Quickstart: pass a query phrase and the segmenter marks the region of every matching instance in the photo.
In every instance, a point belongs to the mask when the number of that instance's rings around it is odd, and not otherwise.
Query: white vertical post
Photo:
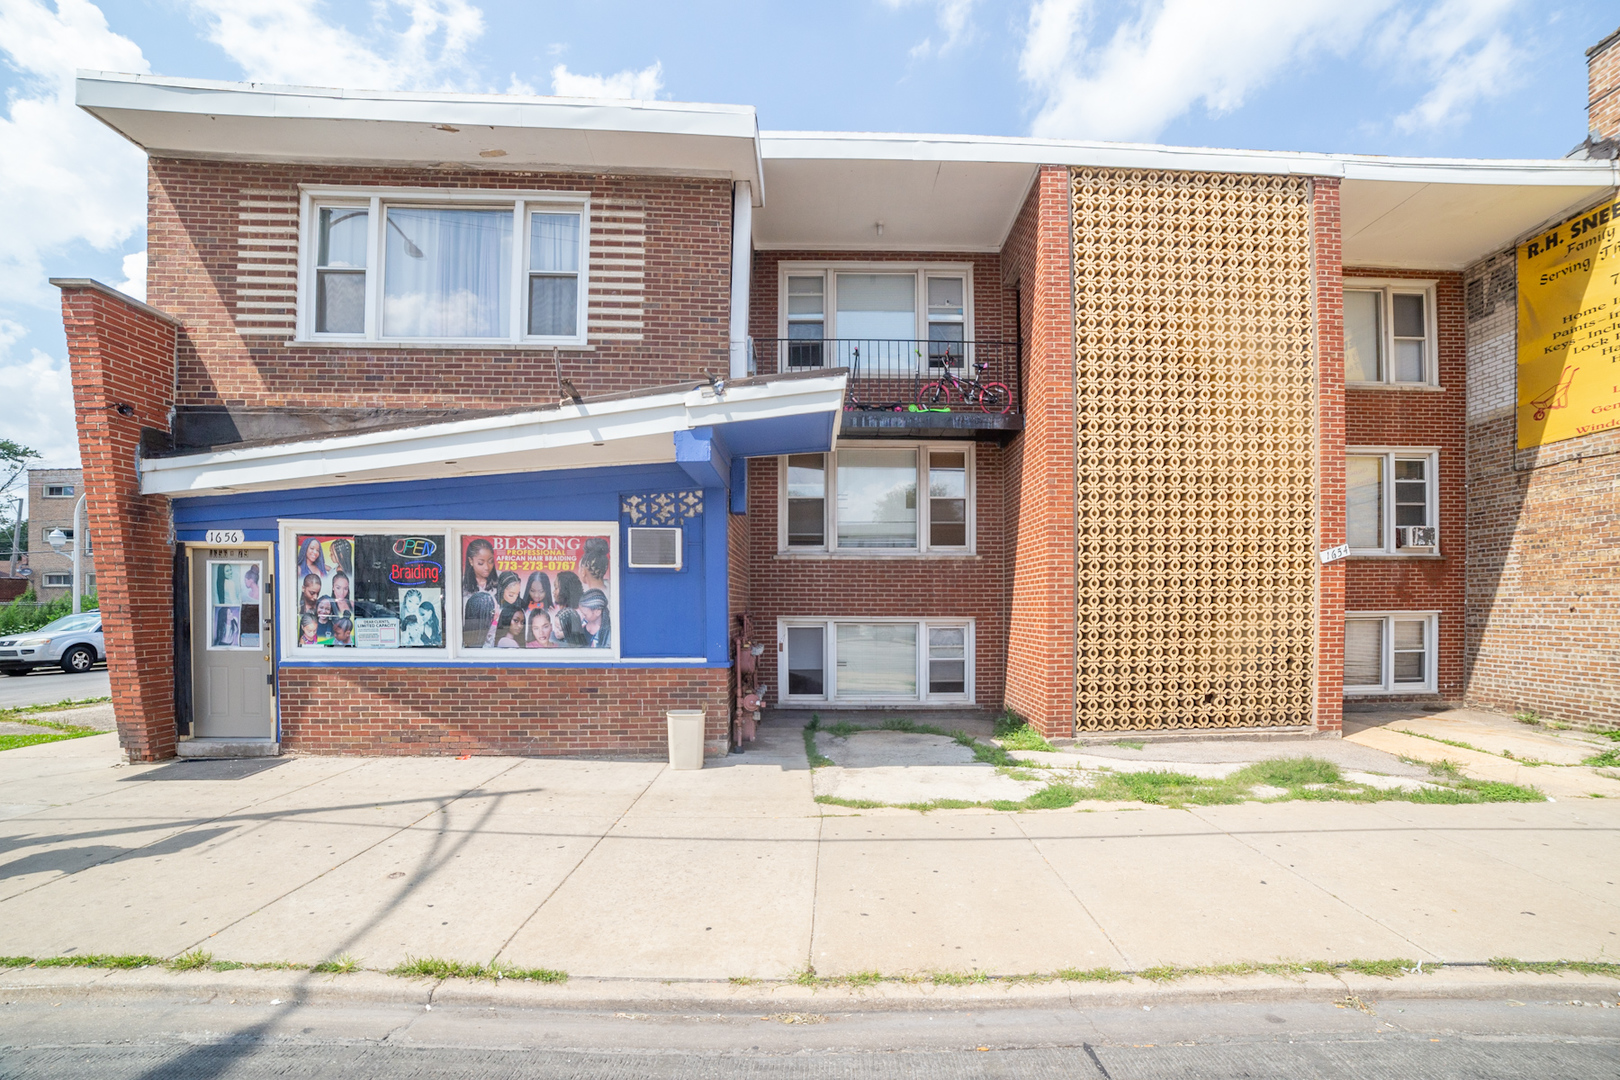
[[[730,369],[730,376],[733,380],[749,376],[748,338],[752,250],[751,233],[752,192],[750,182],[739,181],[734,184],[733,221],[731,252]]]
[[[80,496],[75,506],[74,517],[72,580],[72,612],[77,615],[81,610],[81,552],[84,541],[83,527],[81,521],[82,513],[88,493]]]

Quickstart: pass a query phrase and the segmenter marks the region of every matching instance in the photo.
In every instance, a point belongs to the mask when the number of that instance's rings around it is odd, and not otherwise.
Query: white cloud
[[[943,39],[936,45],[933,36],[925,38],[911,49],[909,55],[915,59],[948,54],[960,45],[972,39],[973,31],[971,16],[976,0],[883,0],[885,5],[896,10],[922,3],[933,6],[936,10],[936,20]]]
[[[122,262],[123,280],[113,286],[118,290],[137,299],[144,301],[146,297],[146,285],[148,262],[148,251],[143,250],[125,255]]]
[[[208,38],[236,62],[250,81],[372,89],[423,89],[474,88],[466,52],[484,30],[482,10],[464,0],[379,0],[371,6],[372,20],[360,34],[326,19],[319,0],[281,0],[271,5],[258,0],[193,0],[193,9],[203,17]]]
[[[1393,0],[1346,4],[1338,0],[1165,0],[1158,4],[1138,3],[1134,15],[1122,19],[1106,42],[1093,43],[1085,32],[1089,5],[1075,0],[1037,0],[1032,8],[1020,72],[1043,99],[1031,130],[1038,136],[1073,138],[1148,139],[1200,101],[1213,113],[1229,112],[1241,106],[1247,94],[1316,50],[1342,49],[1361,37],[1373,15]]]
[[[69,367],[67,360],[54,358],[35,348],[27,359],[12,356],[12,347],[26,335],[26,329],[14,322],[0,318],[0,385],[12,390],[7,403],[4,430],[6,436],[36,451],[41,456],[38,463],[74,467],[79,463],[79,450]]]
[[[4,240],[0,244],[0,299],[44,306],[55,304],[55,291],[45,283],[44,259],[82,242],[102,251],[116,248],[143,226],[146,204],[143,154],[74,105],[74,72],[79,67],[143,73],[150,69],[136,44],[110,31],[101,10],[83,0],[59,0],[54,11],[38,0],[0,0],[0,50],[22,79],[8,101],[8,115],[0,119],[0,205],[5,208]]]
[[[559,64],[551,69],[552,91],[556,96],[603,99],[655,100],[663,86],[661,62],[657,62],[639,71],[627,69],[608,76],[579,74],[569,71],[566,65]]]
[[[1518,0],[1441,0],[1419,15],[1389,0],[1128,0],[1109,31],[1096,30],[1102,14],[1095,0],[1035,0],[1031,7],[1020,64],[1021,76],[1038,97],[1033,134],[1059,138],[1150,139],[1198,105],[1217,115],[1241,108],[1248,96],[1293,69],[1325,54],[1352,55],[1394,70],[1399,80],[1418,79],[1427,89],[1420,101],[1394,121],[1404,131],[1436,127],[1463,117],[1472,103],[1511,88],[1517,53],[1501,26]]]
[[[1414,66],[1426,73],[1433,86],[1415,106],[1395,119],[1396,128],[1408,132],[1438,128],[1467,118],[1469,108],[1476,102],[1507,93],[1523,84],[1524,56],[1503,30],[1501,24],[1518,0],[1447,0],[1436,5],[1415,25],[1409,17],[1382,35],[1381,46],[1392,64],[1403,67]]]

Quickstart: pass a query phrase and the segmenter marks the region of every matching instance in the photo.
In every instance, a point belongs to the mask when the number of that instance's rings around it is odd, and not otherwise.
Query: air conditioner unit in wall
[[[1398,549],[1405,548],[1433,548],[1437,546],[1437,526],[1409,526],[1396,528],[1396,545]]]
[[[630,527],[629,531],[629,552],[628,565],[633,568],[681,569],[682,565],[682,529],[678,527]]]

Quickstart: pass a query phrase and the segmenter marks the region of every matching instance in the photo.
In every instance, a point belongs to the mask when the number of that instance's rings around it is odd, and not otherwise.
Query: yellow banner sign
[[[1518,314],[1518,447],[1529,448],[1620,427],[1620,210],[1614,201],[1570,219],[1519,246],[1517,254]]]

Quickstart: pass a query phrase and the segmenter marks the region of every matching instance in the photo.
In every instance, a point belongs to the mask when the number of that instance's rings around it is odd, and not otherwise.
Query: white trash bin
[[[704,710],[672,710],[667,712],[669,764],[672,770],[697,770],[703,768],[705,715]]]

